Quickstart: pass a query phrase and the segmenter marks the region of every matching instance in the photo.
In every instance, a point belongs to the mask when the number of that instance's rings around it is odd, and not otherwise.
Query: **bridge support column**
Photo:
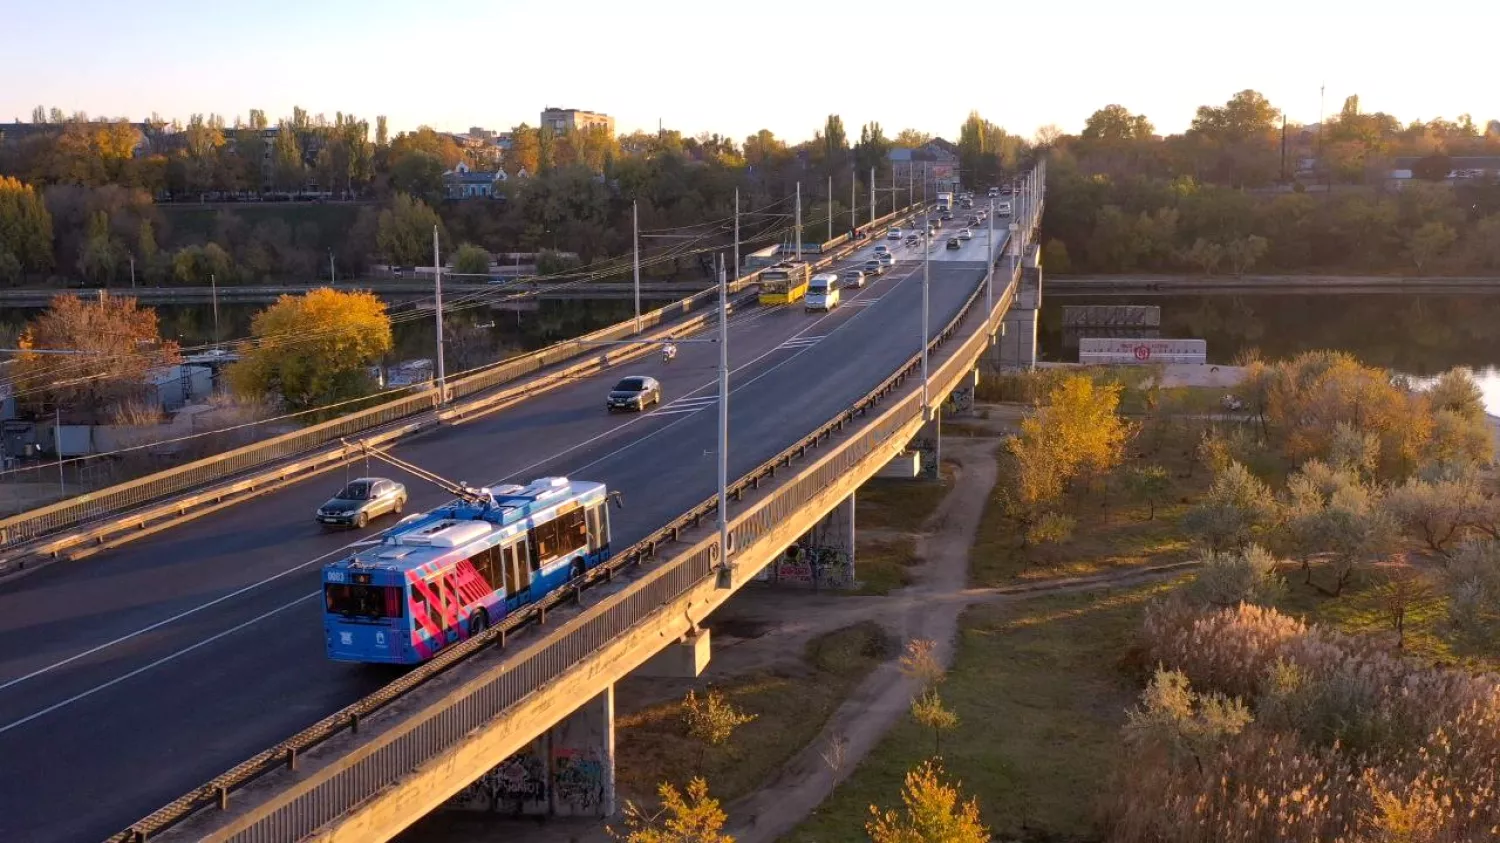
[[[1042,303],[1042,272],[1039,247],[1034,245],[1027,250],[1022,262],[1020,283],[1015,300],[1004,318],[1002,334],[999,344],[999,361],[1002,369],[1033,369],[1037,360],[1037,340],[1039,313]]]
[[[762,570],[757,579],[775,584],[812,588],[854,588],[857,584],[855,577],[856,537],[856,493],[851,493],[816,525],[796,544]]]
[[[615,750],[613,686],[535,739],[526,749],[508,758],[444,804],[446,809],[498,814],[506,816],[612,816],[615,811]]]

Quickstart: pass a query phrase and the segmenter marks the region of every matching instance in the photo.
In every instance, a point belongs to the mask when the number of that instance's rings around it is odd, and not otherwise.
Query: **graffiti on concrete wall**
[[[853,561],[849,553],[842,548],[799,544],[791,547],[768,568],[771,572],[770,580],[777,583],[818,588],[847,588],[854,587]]]
[[[448,809],[517,814],[545,813],[548,809],[546,774],[543,759],[528,749],[512,757],[489,771],[447,802]]]
[[[601,810],[605,795],[604,766],[597,750],[559,749],[553,755],[553,783],[559,809],[565,809],[569,813],[593,813]]]
[[[975,387],[971,386],[962,386],[950,393],[944,405],[944,413],[952,415],[973,412]]]

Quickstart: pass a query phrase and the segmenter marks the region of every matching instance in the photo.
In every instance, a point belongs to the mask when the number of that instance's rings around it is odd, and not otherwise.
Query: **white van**
[[[820,273],[811,278],[805,300],[805,310],[809,312],[817,310],[826,311],[831,311],[838,307],[840,299],[838,275],[831,273]]]

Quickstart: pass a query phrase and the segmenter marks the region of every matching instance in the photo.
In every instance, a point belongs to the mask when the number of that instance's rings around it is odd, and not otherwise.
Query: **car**
[[[646,376],[628,376],[619,381],[608,394],[606,404],[608,411],[625,410],[643,411],[652,404],[660,404],[662,399],[660,383],[654,379]]]
[[[912,234],[906,238],[905,245],[909,247],[914,247],[918,245],[920,238],[918,234]]]
[[[952,220],[955,217],[951,211],[944,210],[940,215],[940,219],[944,221]]]
[[[350,481],[333,497],[319,507],[316,513],[316,521],[325,528],[342,526],[362,529],[374,518],[388,514],[401,514],[407,502],[407,490],[402,483],[382,477],[365,477]]]
[[[957,236],[961,240],[971,240],[973,236],[972,232],[968,227],[960,230]]]
[[[873,254],[878,255],[889,252],[889,247],[884,244],[880,244],[874,247]]]
[[[882,275],[884,271],[884,265],[880,259],[872,259],[865,262],[863,272],[867,275]]]
[[[958,237],[950,237],[947,242],[946,248],[952,250],[961,248],[961,244]]]
[[[810,312],[816,311],[831,312],[840,305],[840,281],[839,276],[833,273],[819,273],[811,278],[807,292],[804,298],[805,311]]]
[[[996,214],[1002,216],[1009,216],[1012,211],[1010,202],[1001,202],[996,204]]]
[[[895,260],[894,255],[890,253],[886,253],[877,258],[883,267],[893,267]]]
[[[977,215],[970,215],[967,221],[967,225],[971,227],[977,226],[981,222],[981,218]]]
[[[863,288],[865,281],[865,272],[855,269],[845,269],[839,275],[840,281],[845,288],[851,288],[858,289]]]
[[[887,237],[888,240],[896,240],[898,241],[902,239],[902,229],[894,227],[889,230]]]
[[[993,186],[989,188],[988,197],[992,198],[1000,195],[1000,188]]]

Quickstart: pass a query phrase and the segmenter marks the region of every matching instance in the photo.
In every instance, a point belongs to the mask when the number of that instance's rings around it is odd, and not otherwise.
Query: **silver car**
[[[662,398],[660,384],[655,379],[644,376],[630,376],[619,381],[607,396],[606,406],[608,411],[622,410],[639,412],[654,404],[660,404]]]
[[[374,518],[388,514],[402,514],[407,501],[407,491],[402,483],[385,478],[367,477],[351,481],[334,497],[317,509],[316,520],[326,528],[339,526],[363,528]]]
[[[846,269],[840,273],[840,281],[843,287],[848,288],[862,288],[865,283],[865,273],[856,269]]]

